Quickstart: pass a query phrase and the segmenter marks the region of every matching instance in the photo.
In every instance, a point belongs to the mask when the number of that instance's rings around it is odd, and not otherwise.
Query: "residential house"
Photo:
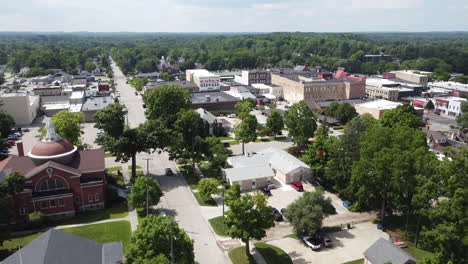
[[[380,238],[370,246],[364,253],[364,264],[385,264],[389,263],[396,264],[416,264],[417,262],[415,257],[408,253],[404,250],[396,246],[389,241],[383,238]]]
[[[251,190],[264,187],[272,182],[275,175],[271,167],[267,165],[261,165],[259,166],[255,166],[234,168],[224,169],[225,176],[229,184],[233,185],[237,184],[240,185],[240,190],[243,191]]]
[[[270,167],[273,171],[275,178],[283,183],[288,184],[292,182],[300,181],[308,179],[311,175],[311,171],[309,166],[300,160],[283,150],[276,148],[267,148],[253,155],[249,154],[242,156],[236,156],[227,158],[227,163],[234,168],[244,168],[246,175],[242,176],[242,186],[246,186],[249,185],[243,181],[251,182],[251,178],[256,179],[261,174],[248,174],[248,168]],[[267,175],[265,169],[262,169],[263,175]],[[272,182],[272,177],[268,181]],[[258,186],[257,181],[254,186]],[[265,179],[266,177],[261,178]]]
[[[70,264],[122,264],[124,259],[122,242],[99,243],[85,238],[52,228],[35,239],[2,261],[1,260],[0,264],[61,264],[65,263]]]
[[[98,149],[79,150],[67,140],[61,138],[55,131],[53,124],[49,120],[46,125],[46,136],[40,141],[36,142],[26,156],[22,142],[17,142],[18,156],[12,155],[0,162],[0,181],[4,180],[7,176],[14,172],[18,172],[25,176],[27,180],[22,191],[15,197],[7,196],[6,199],[11,201],[14,206],[12,210],[15,221],[21,221],[27,218],[28,214],[39,211],[49,218],[58,218],[74,216],[77,211],[83,211],[104,208],[106,192],[106,184],[104,154],[104,150]]]
[[[219,121],[214,115],[202,108],[197,108],[196,111],[204,121],[208,128],[208,134],[211,136],[223,136],[223,134],[225,134],[223,126],[223,122]]]

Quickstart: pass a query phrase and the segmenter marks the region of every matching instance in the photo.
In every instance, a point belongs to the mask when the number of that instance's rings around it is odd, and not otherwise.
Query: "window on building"
[[[47,208],[48,207],[47,202],[48,201],[41,201],[40,205],[42,209],[43,208]]]
[[[59,206],[61,206],[61,207],[65,206],[64,199],[59,199],[58,202]]]
[[[88,200],[89,202],[93,202],[93,195],[92,194],[88,194]]]
[[[27,213],[27,209],[25,208],[20,208],[19,210],[19,214],[22,215],[26,215]]]
[[[99,193],[96,193],[95,196],[95,201],[99,201]]]
[[[60,189],[64,189],[65,188],[65,184],[61,179],[55,178],[49,178],[51,179],[46,179],[41,182],[40,184],[39,191],[48,191]]]
[[[80,202],[80,197],[78,196],[76,198],[75,196],[75,201],[78,205]]]
[[[56,207],[56,200],[50,200],[50,207]]]

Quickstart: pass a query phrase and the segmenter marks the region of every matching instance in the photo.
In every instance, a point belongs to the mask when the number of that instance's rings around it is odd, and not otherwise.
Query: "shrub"
[[[45,217],[43,213],[38,211],[29,214],[28,217],[29,224],[31,228],[37,228],[42,227],[45,223]]]

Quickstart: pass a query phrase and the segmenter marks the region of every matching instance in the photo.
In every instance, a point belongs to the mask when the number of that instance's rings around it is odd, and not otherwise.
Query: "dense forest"
[[[202,64],[209,70],[279,67],[290,67],[300,64],[319,65],[330,70],[342,67],[353,73],[374,74],[397,69],[414,69],[437,72],[434,77],[438,79],[448,79],[450,71],[468,74],[468,33],[464,32],[443,33],[434,32],[430,33],[279,33],[257,34],[217,34],[107,33],[0,33],[0,64],[8,64],[15,72],[25,65],[37,71],[60,68],[72,73],[80,69],[92,68],[90,60],[110,53],[125,73],[158,71],[159,59],[163,56],[171,63],[178,63],[181,70],[194,67],[196,62]],[[392,61],[383,61],[378,64],[373,64],[364,60],[365,54],[379,54],[380,51],[393,57]]]

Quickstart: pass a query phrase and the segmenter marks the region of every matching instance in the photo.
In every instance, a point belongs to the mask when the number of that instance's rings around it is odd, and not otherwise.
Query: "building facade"
[[[202,92],[207,91],[215,91],[220,89],[220,76],[212,73],[204,69],[193,69],[191,70],[186,70],[186,80],[194,83],[198,86],[200,91]]]
[[[39,109],[40,104],[40,100],[39,96],[35,96],[30,94],[22,93],[5,93],[1,95],[0,99],[3,103],[0,107],[0,109],[11,116],[14,120],[17,125],[27,125],[31,124],[36,117]]]
[[[458,97],[449,97],[447,98],[436,98],[435,101],[435,112],[449,116],[459,116],[463,114],[462,108],[461,105],[462,103],[467,101],[467,99]]]
[[[106,192],[106,184],[104,154],[103,149],[95,149],[78,151],[76,147],[66,140],[61,138],[56,134],[52,122],[46,124],[47,134],[42,141],[38,141],[25,157],[22,142],[18,143],[18,156],[11,155],[0,163],[0,182],[13,172],[17,172],[25,176],[27,180],[23,191],[15,197],[7,196],[14,206],[14,214],[16,221],[26,218],[29,213],[40,211],[47,217],[56,218],[74,216],[77,211],[83,211],[104,208]]]
[[[235,81],[244,85],[261,84],[271,84],[271,73],[270,71],[262,70],[250,70],[248,71],[242,71],[241,76],[235,76]]]
[[[406,70],[402,71],[395,71],[395,77],[406,81],[420,85],[426,87],[428,83],[428,74],[430,74],[430,72],[422,72],[409,70]]]
[[[366,86],[366,96],[370,98],[381,99],[383,99],[391,101],[398,101],[399,95],[399,90],[395,88],[382,87]]]

